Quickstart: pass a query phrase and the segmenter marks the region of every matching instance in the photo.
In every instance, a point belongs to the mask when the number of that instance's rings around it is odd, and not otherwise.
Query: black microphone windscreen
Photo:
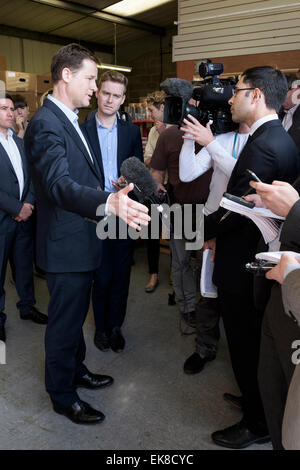
[[[135,187],[134,192],[140,201],[144,200],[148,197],[157,196],[157,183],[152,176],[150,172],[142,162],[138,158],[134,157],[130,157],[123,162],[121,166],[121,175],[125,178],[128,183],[134,183]]]
[[[172,96],[180,97],[186,101],[187,101],[192,97],[193,93],[193,87],[191,83],[185,80],[177,78],[169,78],[160,84],[160,86],[165,93]]]

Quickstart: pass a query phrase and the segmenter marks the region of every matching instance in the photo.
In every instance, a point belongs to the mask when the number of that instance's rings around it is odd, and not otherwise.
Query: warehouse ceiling
[[[117,41],[119,45],[133,41],[137,41],[137,46],[142,39],[150,34],[157,35],[164,35],[166,29],[172,27],[177,19],[177,0],[171,0],[162,5],[132,16],[122,17],[103,12],[103,9],[119,2],[107,0],[73,0],[72,2],[56,0],[0,0],[0,34],[11,35],[46,41],[48,36],[50,42],[54,42],[60,38],[71,39],[91,45],[98,45],[100,50],[112,53],[114,42],[114,29],[116,24]],[[147,0],[135,0],[139,2],[147,2]]]

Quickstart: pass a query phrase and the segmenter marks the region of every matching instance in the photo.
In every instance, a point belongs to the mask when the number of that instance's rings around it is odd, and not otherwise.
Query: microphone
[[[170,216],[168,211],[164,211],[163,203],[170,205],[168,195],[162,192],[157,190],[157,184],[150,172],[142,162],[134,156],[127,159],[122,163],[121,169],[121,175],[125,178],[128,183],[134,183],[133,193],[138,197],[139,202],[143,203],[148,200],[151,204],[155,204],[160,216],[162,222],[168,230],[172,229],[170,222]]]
[[[120,171],[122,176],[126,179],[127,183],[133,183],[134,187],[133,192],[137,196],[138,200],[142,203],[146,200],[150,200],[153,204],[161,204],[161,198],[157,189],[157,183],[152,176],[150,172],[142,162],[134,156],[127,159],[122,163]]]
[[[175,78],[168,78],[160,84],[160,86],[164,92],[168,95],[174,96],[177,97],[181,97],[185,103],[192,97],[193,93],[193,85],[188,81],[183,79]]]

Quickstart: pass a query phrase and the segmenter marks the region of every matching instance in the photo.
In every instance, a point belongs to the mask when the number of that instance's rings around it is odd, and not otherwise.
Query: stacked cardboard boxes
[[[19,94],[25,98],[29,107],[30,113],[30,117],[40,106],[40,99],[42,95],[52,87],[52,83],[50,75],[40,75],[28,73],[14,71],[0,70],[0,79],[5,85],[6,92],[12,95]],[[1,65],[1,59],[0,61],[0,67]]]

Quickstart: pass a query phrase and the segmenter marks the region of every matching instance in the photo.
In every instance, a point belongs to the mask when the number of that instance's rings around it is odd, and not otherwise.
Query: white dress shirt
[[[269,121],[279,119],[277,114],[276,113],[274,114],[270,114],[261,118],[258,120],[251,126],[249,134],[250,134],[251,137],[254,133],[260,126]]]
[[[18,148],[13,138],[13,133],[11,129],[8,129],[7,133],[7,137],[0,131],[0,142],[8,155],[16,175],[18,180],[19,186],[19,199],[21,200],[24,188],[24,175],[23,170],[22,159]]]
[[[221,199],[226,188],[232,172],[237,160],[233,156],[238,157],[246,144],[248,138],[248,134],[242,134],[234,132],[229,132],[216,136],[214,140],[205,147],[203,147],[195,156],[195,150],[194,141],[188,140],[184,140],[179,159],[179,176],[182,182],[190,182],[204,173],[211,167],[214,169],[211,180],[209,195],[203,210],[204,214],[208,215],[217,210]]]

